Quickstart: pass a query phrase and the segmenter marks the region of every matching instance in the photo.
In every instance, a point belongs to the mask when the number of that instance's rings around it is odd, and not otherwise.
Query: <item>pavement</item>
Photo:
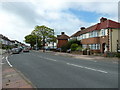
[[[4,54],[2,57],[2,64],[1,62],[2,66],[2,86],[3,90],[5,89],[6,90],[6,89],[9,90],[11,88],[16,89],[14,88],[19,89],[28,88],[26,89],[30,88],[28,89],[33,90],[34,87],[30,81],[20,72],[14,68],[15,67],[10,66],[9,61],[7,63],[7,59],[9,59],[6,57],[10,56],[8,54]]]
[[[44,53],[40,51],[32,51],[28,53],[22,53],[10,56],[9,55],[9,60],[10,62],[14,67],[15,68],[24,74],[24,76],[28,78],[37,88],[117,88],[118,86],[118,63],[113,60],[113,61],[102,60],[82,59],[75,58],[71,56],[67,57],[69,56],[58,55],[58,53],[54,52],[53,53],[49,52],[46,52]]]
[[[60,52],[46,51],[46,53],[53,53],[55,55],[67,56],[79,59],[93,60],[106,60],[119,62],[117,61],[120,60],[120,58],[114,57],[106,57],[102,56],[88,55],[82,55],[69,53]],[[44,51],[40,50],[38,51],[42,52]]]

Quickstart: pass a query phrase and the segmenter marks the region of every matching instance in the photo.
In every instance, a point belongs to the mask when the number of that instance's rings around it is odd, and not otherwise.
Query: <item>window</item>
[[[89,37],[92,37],[93,36],[93,32],[90,32],[89,35]]]
[[[86,33],[86,38],[89,38],[89,33]]]
[[[93,31],[93,37],[98,37],[98,31]]]
[[[90,43],[89,47],[91,50],[91,46],[92,46]]]
[[[83,48],[87,48],[87,45],[82,45]]]
[[[81,40],[80,35],[79,37],[78,35],[77,40]]]
[[[86,39],[86,34],[83,34],[83,39]]]
[[[100,48],[100,44],[90,44],[89,47],[91,50],[99,50]]]
[[[101,31],[100,36],[104,36],[107,35],[107,29],[101,29],[100,33]]]

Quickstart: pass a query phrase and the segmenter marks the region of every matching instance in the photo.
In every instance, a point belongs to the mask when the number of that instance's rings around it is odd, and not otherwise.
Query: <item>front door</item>
[[[103,54],[106,50],[106,44],[104,42],[102,45],[102,52]]]

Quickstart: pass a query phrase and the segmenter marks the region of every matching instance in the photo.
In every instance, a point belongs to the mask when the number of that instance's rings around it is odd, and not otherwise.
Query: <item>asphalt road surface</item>
[[[32,52],[26,53],[15,54],[8,57],[9,62],[11,63],[13,67],[20,71],[22,73],[38,88],[118,88],[118,64],[111,61],[106,61],[102,60],[100,61],[90,60],[76,59],[71,57],[55,55],[51,53],[47,53],[31,51]]]

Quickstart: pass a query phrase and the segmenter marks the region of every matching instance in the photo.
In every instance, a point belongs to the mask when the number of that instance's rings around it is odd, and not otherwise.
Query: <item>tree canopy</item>
[[[42,41],[42,45],[44,49],[44,47],[46,42],[55,42],[56,41],[56,37],[54,35],[54,30],[48,27],[44,26],[45,25],[40,26],[36,25],[38,26],[35,26],[35,28],[32,32],[31,34],[36,35],[39,37],[41,37]]]
[[[37,38],[38,46],[42,45],[41,44],[41,38],[35,35],[30,34],[26,36],[25,37],[25,42],[29,44],[30,44],[31,48],[32,46],[33,48],[36,43],[36,40]]]

